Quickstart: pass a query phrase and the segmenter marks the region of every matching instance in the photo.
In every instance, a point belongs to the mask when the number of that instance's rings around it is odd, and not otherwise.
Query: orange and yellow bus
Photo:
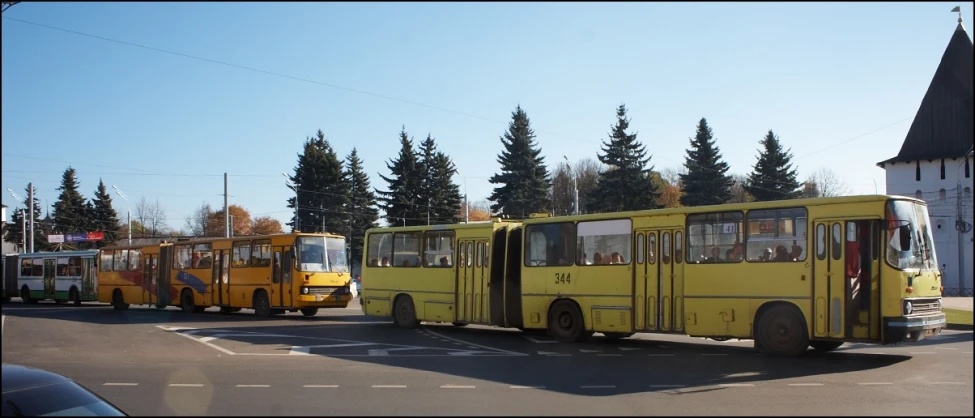
[[[352,297],[344,236],[327,234],[291,233],[287,234],[225,238],[209,238],[189,241],[163,242],[157,245],[140,247],[124,246],[102,248],[100,254],[99,271],[99,301],[112,304],[116,310],[126,310],[130,304],[155,305],[160,308],[172,305],[179,306],[185,313],[200,312],[214,305],[224,312],[236,312],[244,308],[254,309],[257,316],[265,317],[290,311],[313,317],[320,308],[346,308]]]
[[[901,196],[852,196],[555,217],[537,216],[518,222],[495,221],[485,224],[379,228],[369,230],[361,284],[364,314],[393,317],[397,325],[411,327],[422,321],[468,323],[546,331],[559,341],[580,341],[598,332],[609,338],[624,338],[638,332],[679,334],[723,340],[733,338],[755,340],[756,348],[776,355],[793,356],[812,348],[829,352],[845,342],[891,343],[917,341],[939,333],[947,324],[941,308],[941,275],[936,258],[927,207],[923,201]],[[452,248],[456,266],[433,266],[428,254],[439,258],[443,248]],[[393,259],[390,268],[382,265],[385,258]]]

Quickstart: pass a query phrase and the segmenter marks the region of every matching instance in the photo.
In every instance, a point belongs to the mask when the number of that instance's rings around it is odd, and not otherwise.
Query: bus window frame
[[[528,225],[525,229],[523,240],[524,251],[523,252],[523,266],[528,267],[566,267],[575,265],[576,249],[576,223],[571,221],[565,221],[561,222],[551,222]],[[568,264],[548,264],[548,253],[549,241],[544,231],[542,233],[546,240],[546,255],[545,264],[535,265],[530,265],[531,253],[532,248],[531,241],[532,234],[536,228],[558,228],[558,237],[563,240],[560,247],[556,245],[556,252],[560,248],[571,253],[567,254],[560,254],[568,260]],[[571,246],[566,238],[571,238]],[[572,230],[567,230],[567,226]]]

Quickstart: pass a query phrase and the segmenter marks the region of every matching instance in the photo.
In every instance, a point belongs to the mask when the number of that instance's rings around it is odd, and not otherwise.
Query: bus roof
[[[98,252],[98,250],[80,250],[76,251],[69,251],[47,252],[42,252],[28,253],[16,254],[23,258],[52,257],[92,256],[96,255]]]
[[[346,238],[343,236],[329,233],[293,232],[291,233],[284,233],[260,235],[244,235],[227,238],[223,237],[192,237],[179,239],[161,238],[153,239],[158,241],[150,243],[134,244],[130,245],[124,244],[119,244],[102,248],[103,249],[125,249],[151,247],[157,246],[163,244],[171,244],[176,245],[194,243],[209,243],[226,240],[237,241],[251,239],[262,239],[286,236],[291,236],[295,237],[304,236],[313,236],[337,238]]]
[[[369,228],[366,232],[371,233],[376,231],[389,232],[419,232],[443,230],[455,230],[476,229],[493,228],[499,225],[516,225],[521,222],[517,220],[513,220],[497,218],[493,218],[489,221],[477,221],[466,223],[428,225],[410,226],[382,227]]]

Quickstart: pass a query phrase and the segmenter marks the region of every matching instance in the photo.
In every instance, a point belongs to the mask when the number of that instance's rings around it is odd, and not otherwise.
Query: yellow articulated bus
[[[795,356],[811,348],[829,352],[847,341],[888,344],[934,336],[947,326],[941,303],[942,287],[926,203],[902,196],[852,196],[556,217],[536,216],[518,223],[495,220],[491,224],[369,229],[366,260],[385,257],[391,250],[382,243],[392,239],[392,253],[409,248],[411,256],[427,261],[427,234],[441,234],[440,248],[455,242],[456,267],[440,270],[426,266],[407,268],[394,262],[390,268],[366,263],[362,273],[364,311],[367,315],[392,316],[399,326],[414,326],[420,321],[476,323],[529,330],[544,330],[560,341],[581,341],[598,332],[609,338],[624,338],[638,332],[679,334],[723,340],[734,338],[755,340],[756,348],[776,355]],[[474,300],[475,316],[468,315],[466,286],[472,273],[475,284],[487,281],[480,305]],[[477,245],[492,249],[481,254],[486,257],[478,269]],[[468,244],[474,241],[473,269],[469,268]]]
[[[344,237],[327,234],[291,233],[287,234],[225,238],[211,238],[189,241],[165,242],[154,246],[136,247],[107,247],[101,250],[99,279],[105,284],[99,287],[99,301],[112,304],[118,310],[125,310],[132,304],[156,305],[159,309],[171,305],[179,306],[185,313],[200,312],[212,306],[219,307],[222,312],[236,312],[244,308],[254,309],[257,316],[264,317],[289,311],[300,312],[306,316],[314,316],[320,308],[346,308],[352,298]]]

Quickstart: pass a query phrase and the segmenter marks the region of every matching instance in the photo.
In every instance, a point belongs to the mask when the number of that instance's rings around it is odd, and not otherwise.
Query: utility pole
[[[22,221],[22,227],[21,231],[22,235],[21,252],[26,254],[27,250],[26,240],[27,238],[26,219],[26,215],[23,209],[21,209]]]
[[[228,176],[226,172],[224,174],[224,203],[225,225],[225,238],[231,238],[230,218],[229,213],[228,180]]]
[[[128,244],[131,245],[132,241],[132,233],[131,214],[131,210],[127,202],[127,224],[128,240]],[[128,202],[127,196],[121,190],[116,187],[118,186],[112,185],[113,189],[115,189],[118,195]]]
[[[30,222],[30,253],[34,252],[34,236],[35,227],[33,206],[34,194],[34,190],[31,182],[28,185],[28,199]]]

